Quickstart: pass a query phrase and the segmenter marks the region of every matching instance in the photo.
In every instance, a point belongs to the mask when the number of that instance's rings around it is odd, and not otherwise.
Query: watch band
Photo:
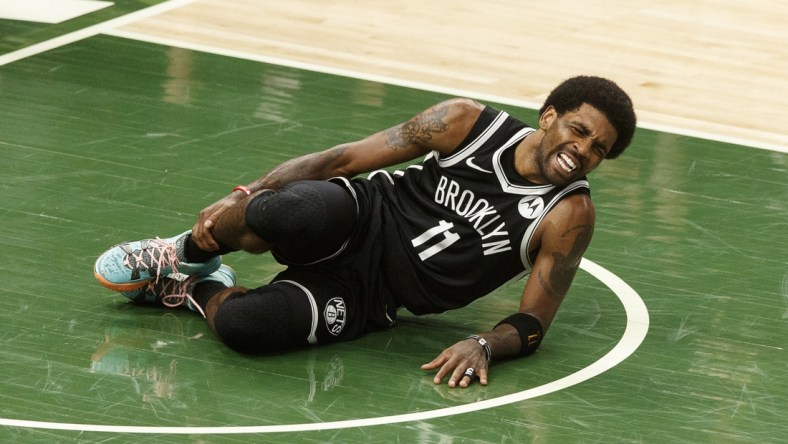
[[[478,335],[471,335],[465,338],[467,339],[471,339],[475,340],[481,345],[485,352],[487,359],[488,362],[490,362],[492,356],[491,349],[488,342],[485,339]]]

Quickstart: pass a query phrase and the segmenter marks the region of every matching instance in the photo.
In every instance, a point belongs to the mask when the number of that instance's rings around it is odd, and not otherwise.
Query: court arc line
[[[619,341],[609,352],[593,363],[576,372],[544,385],[511,394],[473,403],[427,411],[378,417],[318,423],[257,426],[177,427],[133,426],[119,426],[92,424],[61,423],[0,418],[0,426],[6,426],[41,429],[89,432],[101,432],[143,434],[186,434],[201,435],[234,434],[252,434],[317,431],[385,425],[414,421],[421,421],[483,410],[523,401],[567,388],[593,378],[618,365],[635,352],[647,335],[650,321],[647,307],[636,291],[615,274],[585,258],[581,262],[580,268],[592,275],[613,291],[624,307],[627,320],[625,330]]]

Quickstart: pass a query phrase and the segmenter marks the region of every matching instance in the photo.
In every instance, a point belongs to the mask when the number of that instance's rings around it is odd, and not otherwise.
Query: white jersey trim
[[[373,171],[368,174],[367,179],[371,179],[377,175],[381,175],[385,176],[388,181],[394,186],[394,179],[391,177],[394,176],[401,177],[405,175],[405,171],[399,169],[392,172],[385,170],[377,170]],[[406,169],[414,169],[423,170],[423,165],[418,164],[409,165]],[[337,179],[343,179],[345,178],[337,177]]]
[[[543,195],[548,193],[554,189],[555,185],[534,185],[530,186],[522,185],[518,185],[511,183],[505,173],[501,160],[501,156],[506,149],[517,143],[535,131],[533,128],[525,128],[519,131],[493,154],[493,168],[503,191],[511,194],[526,195]]]
[[[372,179],[373,177],[379,175],[383,175],[393,186],[394,182],[394,181],[389,172],[385,170],[378,170],[371,172],[367,177],[368,179]]]
[[[317,304],[314,296],[309,289],[294,281],[290,280],[280,280],[273,283],[287,283],[297,287],[303,291],[306,295],[310,305],[312,313],[312,318],[310,332],[307,338],[309,344],[313,345],[318,343],[316,334],[318,325],[319,314]]]
[[[545,207],[543,211],[535,221],[528,226],[521,242],[520,253],[521,261],[527,272],[531,271],[533,265],[529,254],[531,241],[537,228],[552,208],[566,195],[580,188],[590,189],[588,180],[579,180],[569,185],[558,193]]]
[[[444,168],[452,166],[460,162],[480,148],[503,124],[509,116],[508,113],[501,111],[493,120],[490,125],[481,132],[477,138],[467,145],[443,159],[437,156],[438,163],[440,167]]]

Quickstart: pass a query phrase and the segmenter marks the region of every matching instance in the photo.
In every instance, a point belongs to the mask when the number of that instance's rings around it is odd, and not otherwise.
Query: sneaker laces
[[[189,291],[189,287],[200,277],[197,276],[190,276],[183,280],[179,280],[172,278],[162,280],[162,284],[157,289],[154,282],[148,282],[148,291],[152,292],[160,298],[163,305],[170,308],[175,308],[185,304],[188,308],[192,308],[201,314],[205,318],[206,316],[203,310],[193,298]]]
[[[172,274],[177,273],[177,266],[180,262],[177,256],[177,250],[175,244],[166,242],[158,238],[147,240],[142,242],[140,250],[128,251],[126,257],[123,259],[124,265],[133,270],[138,268],[151,270],[155,267],[155,283],[158,283],[163,268],[169,266]]]

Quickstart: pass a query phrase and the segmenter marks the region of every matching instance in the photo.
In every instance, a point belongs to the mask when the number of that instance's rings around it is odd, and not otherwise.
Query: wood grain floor
[[[785,346],[788,340],[788,278],[785,251],[788,215],[786,131],[779,119],[785,94],[784,7],[776,2],[555,2],[548,4],[383,1],[167,1],[156,5],[178,10],[150,18],[152,0],[115,0],[114,6],[80,20],[50,27],[0,19],[0,51],[23,48],[0,56],[0,392],[0,443],[231,443],[547,443],[783,443],[788,435],[788,383]],[[778,153],[653,131],[637,131],[636,147],[593,174],[598,223],[587,257],[633,287],[648,308],[648,333],[642,344],[626,334],[632,324],[644,327],[643,317],[633,317],[611,285],[585,270],[578,275],[540,353],[530,359],[495,362],[491,385],[459,391],[436,385],[418,367],[459,337],[488,329],[516,306],[521,288],[514,284],[466,308],[427,318],[401,313],[399,327],[350,342],[274,356],[240,356],[223,346],[197,313],[134,306],[99,285],[91,272],[95,257],[115,242],[144,236],[173,235],[193,225],[195,212],[286,159],[376,131],[452,91],[537,104],[561,78],[581,72],[612,76],[634,94],[643,121],[746,139],[748,145],[780,148]],[[266,281],[282,268],[269,257],[236,254],[225,258],[246,286]],[[622,362],[592,378],[546,394],[561,379],[597,368],[621,342],[638,348]],[[425,87],[426,91],[261,62],[273,58]],[[509,105],[512,114],[527,120],[534,113]],[[510,395],[542,393],[516,402]],[[357,422],[388,417],[378,425]],[[449,416],[426,417],[437,410]]]
[[[538,105],[554,85],[564,78],[578,74],[604,75],[615,80],[632,94],[643,126],[658,129],[672,128],[679,132],[782,150],[788,147],[788,131],[782,121],[788,92],[788,4],[774,0],[737,1],[731,0],[682,1],[678,0],[637,1],[615,0],[524,2],[512,0],[470,1],[367,0],[363,1],[311,0],[269,1],[245,0],[199,0],[180,8],[124,27],[121,31],[177,40],[256,55],[262,55],[436,86],[482,96],[491,96]]]

